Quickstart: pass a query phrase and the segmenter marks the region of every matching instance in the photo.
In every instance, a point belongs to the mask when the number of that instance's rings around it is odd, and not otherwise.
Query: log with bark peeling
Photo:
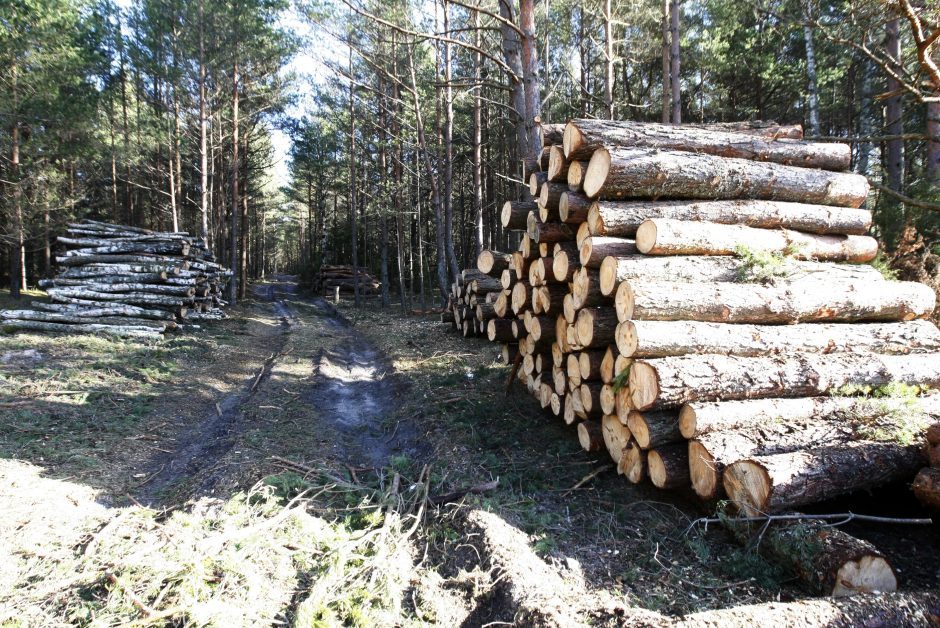
[[[897,590],[897,577],[888,559],[870,543],[850,535],[826,521],[808,518],[800,521],[745,522],[728,519],[725,526],[742,544],[756,546],[763,556],[790,569],[815,593],[836,598],[869,593],[889,593]]]
[[[601,264],[599,280],[602,294],[611,296],[622,281],[640,278],[645,280],[697,282],[748,282],[755,269],[740,258],[724,257],[682,256],[651,257],[644,255],[605,258]],[[793,282],[816,278],[829,281],[844,282],[854,281],[879,282],[884,280],[882,274],[871,266],[802,261],[783,259],[778,269],[779,279]]]
[[[634,406],[641,411],[655,407],[677,407],[692,401],[704,401],[824,395],[847,386],[881,386],[896,383],[934,387],[940,386],[940,353],[928,353],[896,356],[888,355],[844,353],[827,355],[795,354],[778,357],[741,357],[717,355],[694,355],[635,361],[630,370],[629,385]]]
[[[897,480],[912,477],[925,463],[922,447],[895,442],[875,441],[856,441],[792,452],[755,457],[735,462],[728,466],[723,475],[723,486],[730,500],[746,515],[753,516],[776,512],[830,499],[860,490],[876,488]]]
[[[781,282],[771,285],[744,283],[702,283],[628,280],[620,283],[614,298],[619,320],[699,321],[706,322],[775,324],[780,323],[842,321],[846,322],[911,320],[928,317],[935,307],[936,295],[928,286],[914,282],[877,282],[873,290],[869,284],[819,281]]]
[[[614,147],[642,147],[684,151],[733,158],[839,171],[848,169],[851,159],[850,144],[809,142],[797,140],[779,140],[742,133],[664,124],[585,119],[577,119],[569,122],[565,127],[563,145],[565,157],[569,160],[588,159],[599,149]]]
[[[861,352],[889,354],[903,354],[915,352],[940,352],[940,329],[928,320],[887,323],[865,323],[850,325],[842,323],[813,323],[789,325],[768,325],[734,324],[688,321],[627,320],[619,323],[616,334],[616,345],[621,354],[628,357],[649,358],[698,354],[722,354],[744,356],[759,356],[795,352],[818,353]]]
[[[769,229],[785,228],[808,233],[825,234],[861,235],[868,233],[872,223],[872,216],[869,210],[779,201],[746,199],[742,200],[678,201],[595,201],[588,210],[587,221],[592,234],[619,237],[634,237],[641,224],[647,219],[663,219],[687,221],[702,221],[730,225],[745,225],[750,227]]]
[[[602,149],[595,151],[590,161],[583,188],[585,195],[607,199],[629,198],[720,199],[748,198],[798,202],[849,207],[859,207],[867,197],[869,185],[864,176],[848,173],[840,173],[678,151],[622,148],[613,150]]]
[[[803,260],[867,263],[874,259],[878,252],[878,243],[873,237],[857,235],[819,235],[784,229],[760,229],[747,226],[657,218],[645,220],[638,228],[636,234],[636,247],[640,252],[650,255],[735,255],[743,251],[773,253]]]

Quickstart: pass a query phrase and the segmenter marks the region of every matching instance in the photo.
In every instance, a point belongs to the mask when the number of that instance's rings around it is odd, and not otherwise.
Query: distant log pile
[[[877,254],[877,242],[866,234],[873,220],[869,211],[860,208],[869,190],[865,178],[847,171],[851,154],[847,145],[805,142],[787,126],[784,140],[775,127],[689,127],[576,119],[542,133],[547,142],[544,170],[530,174],[529,190],[535,201],[508,201],[501,211],[504,228],[524,232],[517,252],[483,251],[476,269],[466,270],[453,286],[449,307],[441,317],[466,336],[481,336],[503,344],[503,354],[541,406],[574,426],[585,450],[607,449],[621,474],[634,484],[645,480],[662,489],[690,490],[707,502],[727,497],[742,516],[775,513],[912,477],[923,464],[923,449],[910,443],[940,414],[940,395],[924,392],[940,386],[940,330],[926,319],[935,307],[935,293],[923,284],[885,280],[869,263]],[[822,542],[807,574],[826,595],[894,588],[897,582],[889,565],[874,548],[845,534],[831,535],[813,528]],[[776,532],[771,539],[782,555],[795,541],[793,530]]]
[[[370,274],[360,267],[357,274],[353,266],[341,265],[325,265],[321,267],[319,278],[319,290],[324,294],[332,294],[338,287],[341,293],[353,294],[355,283],[358,277],[360,293],[364,295],[375,295],[381,286],[380,282],[373,278]]]
[[[217,263],[203,241],[184,232],[157,232],[139,228],[87,220],[68,224],[67,235],[58,237],[57,243],[65,249],[55,258],[60,270],[55,278],[41,281],[39,285],[49,293],[51,303],[32,302],[32,310],[0,310],[0,324],[4,329],[74,333],[99,333],[121,337],[157,338],[167,330],[175,329],[182,320],[222,319],[223,291],[232,273]]]

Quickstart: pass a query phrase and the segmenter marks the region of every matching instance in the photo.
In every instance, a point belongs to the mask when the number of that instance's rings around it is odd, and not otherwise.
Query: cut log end
[[[585,175],[583,187],[585,195],[591,198],[597,196],[603,187],[609,173],[611,161],[611,156],[608,150],[602,148],[594,152],[589,162],[587,171]]]
[[[679,411],[679,428],[680,432],[684,438],[689,439],[694,438],[696,434],[697,425],[695,408],[685,404]]]
[[[636,327],[633,322],[628,319],[618,324],[616,335],[616,344],[620,354],[626,357],[631,357],[636,353],[637,347],[637,334]]]
[[[637,249],[643,254],[647,254],[655,247],[657,238],[657,226],[655,222],[651,220],[645,220],[638,228],[635,236]]]
[[[835,585],[831,593],[831,597],[842,597],[856,595],[860,593],[892,592],[897,590],[897,577],[892,567],[884,557],[875,555],[866,555],[854,560],[847,561],[838,569],[835,579]]]
[[[562,145],[564,156],[567,158],[580,148],[583,143],[583,137],[581,132],[576,125],[570,123],[565,125],[563,136]]]
[[[655,404],[659,397],[659,386],[657,373],[654,368],[643,362],[635,362],[630,370],[629,379],[629,385],[631,392],[631,397],[634,407],[640,410],[645,410],[650,408]]]
[[[612,296],[617,288],[617,274],[618,262],[616,257],[608,256],[601,263],[599,271],[599,285],[601,293],[605,296]]]
[[[745,516],[759,516],[765,513],[765,505],[768,500],[772,486],[772,481],[766,470],[760,465],[752,461],[745,460],[732,463],[724,472],[722,480],[725,491],[728,496],[739,508]]]
[[[601,426],[595,421],[585,421],[578,424],[577,429],[579,442],[583,450],[587,452],[594,452],[599,451],[604,448],[605,444]]]
[[[695,441],[690,441],[688,445],[688,454],[691,485],[696,495],[705,500],[709,500],[718,496],[720,473],[716,466],[714,459],[703,445]]]

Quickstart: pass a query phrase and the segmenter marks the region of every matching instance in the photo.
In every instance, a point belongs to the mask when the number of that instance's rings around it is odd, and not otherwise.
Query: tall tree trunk
[[[900,82],[888,76],[887,83],[887,91],[893,95],[886,100],[884,126],[887,135],[898,136],[903,135],[903,108]],[[902,193],[904,174],[904,145],[902,139],[886,140],[885,161],[888,188]],[[901,49],[899,33],[899,20],[895,18],[887,23],[885,49],[889,58],[893,60],[895,69],[900,69]]]
[[[353,50],[350,46],[349,55],[349,108],[350,120],[349,143],[349,182],[348,205],[348,220],[350,233],[354,283],[354,303],[356,307],[360,307],[360,296],[358,262],[358,235],[356,209],[357,203],[356,157],[355,118],[356,113],[355,100],[353,57]]]
[[[440,189],[436,179],[434,170],[427,144],[426,134],[417,86],[415,67],[412,48],[408,47],[408,56],[411,84],[409,88],[412,94],[415,113],[415,121],[418,138],[418,150],[416,156],[422,155],[432,194],[432,201],[435,213],[438,285],[441,292],[440,299],[442,306],[446,305],[447,295],[449,291],[446,255],[445,247],[443,211],[440,195]],[[422,307],[426,309],[423,274],[423,248],[419,248],[419,253],[422,276]],[[420,218],[418,224],[419,230],[422,225]],[[420,195],[420,179],[417,193]],[[419,235],[419,243],[423,242]]]
[[[587,38],[585,26],[584,5],[579,3],[578,15],[579,15],[578,29],[579,27],[578,40],[579,61],[580,67],[579,77],[580,97],[580,117],[586,117],[588,113],[588,103],[589,95],[587,83],[588,69],[588,52],[586,44]]]
[[[926,160],[925,169],[926,178],[935,188],[940,189],[940,102],[931,102],[926,105],[926,114],[927,120],[926,124],[927,136]]]
[[[473,190],[475,221],[475,250],[477,257],[483,251],[484,243],[483,202],[482,124],[482,69],[483,61],[482,54],[478,53],[474,55],[474,74],[475,86],[473,106]],[[474,44],[478,49],[481,45],[480,22],[480,13],[478,9],[474,13]]]
[[[130,133],[128,117],[127,83],[123,39],[119,29],[117,35],[120,69],[122,115],[122,127],[124,150],[123,158],[125,169],[124,194],[124,222],[129,225],[133,224],[134,218],[133,193],[131,187],[130,140]]]
[[[680,8],[680,0],[672,0],[671,7],[671,19],[670,32],[671,40],[670,63],[671,89],[672,115],[672,123],[677,125],[681,123],[681,95],[680,72],[680,40],[679,36]]]
[[[212,241],[210,237],[208,214],[209,214],[208,149],[208,124],[206,100],[206,80],[207,72],[205,58],[205,29],[204,0],[199,0],[199,101],[200,145],[199,149],[200,163],[200,236],[204,241],[208,249],[212,251]]]
[[[230,267],[233,273],[237,273],[239,259],[238,254],[239,192],[239,74],[237,50],[236,45],[232,76],[233,80],[232,93],[232,109],[233,113],[231,181],[231,188],[232,192],[229,234],[229,252]],[[228,285],[228,296],[231,307],[235,305],[239,290],[237,285],[238,279],[237,274]]]
[[[250,123],[245,133],[244,144],[244,156],[242,160],[241,174],[243,183],[240,201],[239,255],[238,272],[239,277],[238,286],[239,299],[244,299],[247,293],[248,273],[248,263],[250,239],[249,208],[249,173],[250,155],[249,150],[250,146],[249,141],[252,127]]]
[[[671,81],[670,58],[670,6],[671,0],[662,0],[662,22],[661,26],[662,38],[662,115],[661,119],[663,124],[668,124],[671,119]]]
[[[528,146],[528,151],[526,155],[527,173],[540,156],[542,148],[539,125],[541,121],[541,92],[538,71],[538,58],[536,42],[534,0],[520,0],[520,28],[522,32],[522,48],[523,80],[525,91],[525,123]]]
[[[444,42],[443,50],[444,74],[444,132],[445,154],[444,191],[444,198],[446,249],[451,275],[455,278],[460,275],[460,265],[457,260],[454,243],[453,222],[453,169],[454,155],[453,138],[454,116],[452,79],[451,46],[450,42]],[[449,4],[448,0],[442,0],[445,35],[450,36]]]
[[[511,97],[512,119],[515,127],[516,135],[516,163],[524,161],[528,152],[528,138],[525,122],[526,108],[525,89],[523,83],[523,73],[521,57],[520,33],[511,24],[515,24],[511,0],[499,0],[500,15],[505,21],[501,23],[501,29],[504,61],[514,75],[509,77],[511,88]],[[523,194],[527,194],[527,185],[522,185]]]
[[[10,170],[12,182],[12,213],[10,257],[10,294],[15,299],[19,299],[21,295],[21,289],[25,291],[25,283],[22,279],[23,273],[24,224],[22,202],[22,192],[20,178],[20,135],[18,113],[19,102],[18,81],[18,68],[15,58],[11,67],[11,95],[12,104],[11,139],[11,153]]]
[[[861,67],[860,72],[860,96],[857,132],[862,137],[869,137],[873,134],[875,113],[873,99],[873,90],[875,66],[869,59],[862,57],[859,62]],[[857,146],[857,155],[855,171],[860,174],[867,176],[873,147],[872,142],[860,142]]]
[[[611,0],[605,0],[604,9],[605,61],[605,96],[606,112],[608,119],[615,120],[614,89],[614,63],[613,26],[612,5]]]
[[[814,39],[814,29],[811,24],[813,19],[812,0],[808,0],[804,7],[804,19],[803,32],[806,51],[807,77],[807,86],[808,124],[811,136],[820,136],[820,121],[818,101],[818,89],[816,65]]]

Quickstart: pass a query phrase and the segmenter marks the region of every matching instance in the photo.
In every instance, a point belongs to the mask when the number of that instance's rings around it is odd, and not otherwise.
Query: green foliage
[[[882,274],[885,279],[891,281],[895,281],[899,279],[898,272],[890,267],[889,262],[883,251],[879,251],[878,255],[872,260],[871,265]]]
[[[738,282],[762,283],[777,278],[786,277],[789,273],[786,260],[787,252],[783,253],[753,250],[743,245],[739,245],[735,250],[735,255],[741,259],[742,263],[737,272],[737,278]]]

